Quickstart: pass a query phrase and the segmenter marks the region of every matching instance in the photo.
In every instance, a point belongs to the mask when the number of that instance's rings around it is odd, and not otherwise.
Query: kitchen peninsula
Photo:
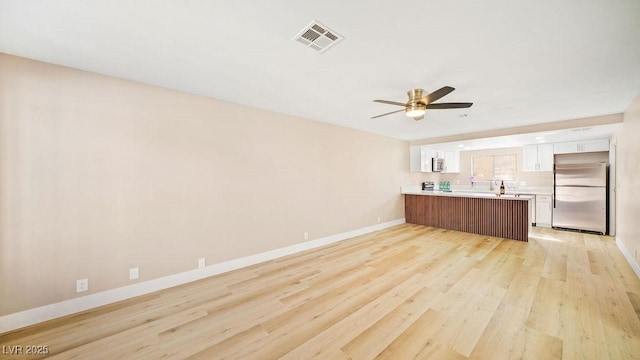
[[[403,188],[401,193],[405,195],[405,214],[406,222],[410,223],[460,231],[524,241],[528,241],[528,235],[531,224],[532,202],[534,196],[528,195],[499,195],[492,193],[479,193],[454,191],[450,192],[428,190],[424,191],[411,188]]]

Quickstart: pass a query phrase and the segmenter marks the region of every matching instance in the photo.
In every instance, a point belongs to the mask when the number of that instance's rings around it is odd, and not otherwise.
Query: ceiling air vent
[[[306,27],[299,32],[293,39],[301,43],[310,48],[322,53],[345,38],[332,30],[314,20]]]

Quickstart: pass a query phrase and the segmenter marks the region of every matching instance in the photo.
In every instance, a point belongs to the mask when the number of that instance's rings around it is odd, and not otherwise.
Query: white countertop
[[[518,187],[515,191],[511,190],[507,190],[507,193],[511,194],[516,193],[514,194],[541,195],[553,195],[553,187]],[[456,185],[451,187],[453,191],[465,192],[484,193],[497,193],[498,189],[490,190],[488,186],[477,186],[474,188],[467,186]],[[422,188],[419,186],[413,186],[418,189]]]
[[[552,195],[553,193],[553,188],[551,187],[535,187],[527,188],[523,187],[515,191],[516,194],[538,195]]]
[[[514,194],[509,194],[499,195],[493,192],[475,192],[467,190],[440,191],[438,190],[421,190],[421,187],[415,186],[408,186],[401,189],[401,194],[415,195],[438,196],[461,197],[484,198],[495,198],[507,200],[532,200],[535,196],[527,192],[527,195],[518,193]]]

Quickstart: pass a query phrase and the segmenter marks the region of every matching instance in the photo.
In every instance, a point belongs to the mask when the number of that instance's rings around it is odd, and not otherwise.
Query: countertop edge
[[[414,195],[435,196],[464,197],[490,199],[513,200],[531,200],[535,198],[535,195],[516,195],[510,194],[500,195],[492,193],[480,193],[458,192],[448,192],[435,190],[431,191],[424,191],[420,190],[414,191],[409,190],[407,191],[401,191],[401,194],[406,195]]]

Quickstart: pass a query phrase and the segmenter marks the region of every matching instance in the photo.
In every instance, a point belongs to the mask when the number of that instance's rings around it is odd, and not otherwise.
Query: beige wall
[[[640,143],[637,139],[640,135],[640,97],[638,97],[624,114],[624,122],[614,138],[616,146],[616,171],[617,183],[616,212],[617,216],[616,239],[622,243],[635,259],[635,264],[640,265],[640,227],[637,222],[640,217]],[[639,254],[635,254],[636,249]]]
[[[516,154],[517,158],[517,180],[526,182],[527,187],[553,187],[553,171],[526,172],[522,171],[523,157],[522,147],[514,147],[512,148],[504,148],[476,150],[460,151],[460,172],[448,174],[446,173],[431,173],[426,175],[424,180],[443,181],[449,181],[452,186],[469,187],[470,185],[469,179],[471,172],[472,157],[475,155],[489,155]],[[477,186],[488,185],[488,181],[486,184],[479,182]]]
[[[129,285],[128,269],[138,265],[142,281],[194,269],[200,256],[213,264],[302,242],[307,231],[310,240],[366,227],[404,217],[403,200],[399,192],[401,186],[416,180],[408,172],[408,143],[322,123],[0,54],[0,300],[0,316],[76,297],[75,279],[89,278],[90,291],[82,295]]]

